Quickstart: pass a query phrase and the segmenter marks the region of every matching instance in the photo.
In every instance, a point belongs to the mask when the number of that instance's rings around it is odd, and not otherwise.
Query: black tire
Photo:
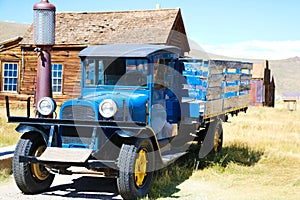
[[[120,151],[118,164],[119,170],[119,175],[117,180],[117,184],[120,195],[125,199],[135,199],[143,197],[148,193],[153,175],[154,167],[154,156],[153,145],[149,139],[138,139],[132,144],[123,144]],[[143,167],[139,164],[137,168],[138,162],[142,162],[140,159],[143,160],[141,156],[147,160],[143,163],[146,163],[146,169],[142,168]],[[137,169],[144,172],[137,174],[135,173]],[[141,175],[141,177],[138,176]]]
[[[33,164],[21,162],[19,162],[19,156],[40,156],[45,149],[46,145],[42,137],[37,134],[32,133],[32,137],[24,139],[20,139],[16,147],[13,160],[13,175],[16,183],[18,187],[23,193],[28,194],[34,194],[41,193],[48,190],[54,179],[54,175],[49,173],[45,168],[45,167],[37,164]]]
[[[218,153],[222,150],[223,142],[223,133],[222,122],[219,118],[218,120],[215,127],[214,141],[214,145],[213,145],[214,147],[211,152],[212,153]]]
[[[199,143],[201,143],[200,156],[203,157],[204,157],[209,154],[215,154],[221,151],[222,150],[223,142],[223,135],[222,120],[218,118],[217,118],[207,126],[205,132],[205,136],[202,140],[202,138],[199,139]]]

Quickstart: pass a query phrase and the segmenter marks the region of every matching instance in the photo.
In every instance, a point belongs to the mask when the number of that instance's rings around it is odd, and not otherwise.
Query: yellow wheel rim
[[[221,142],[221,140],[219,136],[219,129],[217,128],[215,132],[214,139],[214,151],[217,152]]]
[[[37,164],[31,164],[31,169],[34,176],[36,178],[39,180],[43,181],[47,179],[49,177],[49,173],[45,168],[44,166]],[[40,146],[36,151],[34,154],[35,158],[36,157],[42,156],[40,155],[45,151],[46,147],[47,146]]]
[[[145,178],[147,174],[146,172],[147,168],[147,162],[148,162],[146,158],[146,152],[143,150],[141,150],[138,154],[138,156],[135,163],[135,181],[137,186],[142,186]]]

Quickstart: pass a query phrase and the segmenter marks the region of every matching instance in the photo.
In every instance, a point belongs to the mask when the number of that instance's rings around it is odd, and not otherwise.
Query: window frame
[[[56,62],[52,62],[51,65],[51,74],[52,72],[51,77],[52,87],[52,91],[54,95],[59,95],[63,94],[64,76],[63,78],[64,74],[64,67],[63,63]],[[58,79],[56,80],[61,80],[61,84],[55,84],[54,86],[54,78]],[[56,65],[61,65],[61,69],[59,70],[54,70],[54,66]],[[58,92],[53,90],[54,87],[59,87],[59,86],[61,87],[61,91]],[[59,78],[58,76],[54,77],[54,73],[57,72],[57,73],[61,72],[61,76]]]
[[[19,91],[19,87],[20,79],[19,81],[20,73],[19,75],[20,68],[20,64],[19,62],[9,61],[4,61],[2,62],[1,63],[1,68],[2,74],[1,72],[2,77],[1,86],[1,92],[6,93],[12,93],[17,94]],[[6,72],[5,65],[7,65],[9,66],[10,64],[17,65],[16,74],[16,76],[5,76],[5,70]],[[5,90],[5,78],[12,79],[16,79],[16,89],[14,90]],[[13,69],[13,73],[14,71],[16,69]],[[14,84],[13,82],[12,84]],[[9,67],[8,68],[9,70]]]

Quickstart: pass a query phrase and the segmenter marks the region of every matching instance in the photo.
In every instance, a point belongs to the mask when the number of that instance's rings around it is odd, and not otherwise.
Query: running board
[[[90,156],[93,150],[92,149],[68,148],[47,147],[46,149],[40,157],[30,156],[19,156],[19,161],[22,162],[28,162],[34,164],[44,164],[64,166],[71,166],[75,165],[76,166],[85,166],[87,160]]]
[[[44,162],[57,162],[76,163],[85,163],[91,154],[93,150],[92,149],[74,148],[63,148],[51,147],[47,147],[43,154],[39,157],[37,157],[37,160]]]
[[[174,162],[178,159],[188,153],[186,152],[177,152],[179,153],[167,154],[162,156],[162,160],[164,165],[168,165]]]

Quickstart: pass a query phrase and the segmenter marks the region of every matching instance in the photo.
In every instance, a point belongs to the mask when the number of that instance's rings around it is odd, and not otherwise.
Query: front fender
[[[22,139],[27,138],[28,138],[28,136],[32,134],[32,132],[40,134],[43,138],[46,144],[47,144],[49,136],[49,127],[36,126],[32,125],[23,124],[19,124],[16,128],[15,130],[20,133],[24,133],[23,134],[21,137]]]
[[[119,130],[115,132],[118,136],[124,139],[135,138],[147,138],[151,139],[153,146],[155,150],[158,150],[159,144],[158,146],[158,141],[154,130],[151,127],[147,126],[146,127],[137,131],[138,130]]]
[[[121,137],[123,141],[129,140],[129,142],[132,138],[134,140],[137,138],[149,138],[151,141],[155,152],[156,160],[156,167],[159,168],[163,165],[162,157],[161,152],[157,138],[155,132],[151,127],[147,126],[145,128],[138,131],[126,131],[122,130],[116,131],[116,134],[120,137]]]

